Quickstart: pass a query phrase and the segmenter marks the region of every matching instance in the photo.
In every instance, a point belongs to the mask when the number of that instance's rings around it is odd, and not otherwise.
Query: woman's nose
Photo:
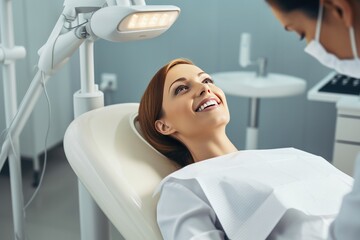
[[[211,91],[208,85],[206,84],[202,84],[202,85],[199,92],[200,92],[199,96],[201,96],[207,93],[211,93]]]

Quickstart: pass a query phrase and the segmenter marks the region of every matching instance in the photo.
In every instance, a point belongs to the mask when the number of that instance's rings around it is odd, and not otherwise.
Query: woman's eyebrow
[[[181,81],[185,81],[188,80],[184,77],[181,77],[177,79],[170,85],[169,90],[169,92],[171,88],[174,83]],[[196,75],[199,77],[204,74],[207,74],[204,72],[200,72]]]
[[[170,90],[173,84],[180,81],[184,81],[188,80],[184,77],[182,77],[177,79],[170,85],[169,90],[170,93]]]

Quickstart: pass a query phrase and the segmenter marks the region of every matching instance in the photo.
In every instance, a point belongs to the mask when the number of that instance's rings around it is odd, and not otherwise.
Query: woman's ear
[[[156,130],[160,133],[164,135],[169,135],[175,132],[175,129],[172,128],[170,124],[167,123],[162,119],[158,120],[156,120],[155,125]]]
[[[343,21],[347,28],[353,26],[354,20],[354,13],[353,9],[349,0],[320,0],[326,9],[330,10],[331,14],[332,14],[338,19]]]

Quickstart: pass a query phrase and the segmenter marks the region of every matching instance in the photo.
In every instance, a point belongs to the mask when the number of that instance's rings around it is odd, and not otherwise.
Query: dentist
[[[265,0],[270,6],[275,16],[280,22],[284,26],[285,30],[297,33],[301,39],[305,39],[308,44],[305,49],[306,52],[317,59],[320,63],[342,74],[358,78],[360,78],[360,62],[359,58],[360,52],[360,0],[322,0],[318,1],[312,0]],[[355,166],[353,190],[344,197],[340,211],[330,228],[329,239],[335,240],[358,240],[360,236],[360,152]]]

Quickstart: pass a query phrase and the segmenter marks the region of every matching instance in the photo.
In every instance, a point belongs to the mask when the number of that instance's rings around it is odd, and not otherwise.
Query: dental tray
[[[322,80],[311,89],[309,90],[308,95],[308,99],[318,101],[333,102],[337,102],[341,98],[346,97],[355,98],[359,98],[360,94],[360,78],[354,78],[334,72],[329,74]]]

